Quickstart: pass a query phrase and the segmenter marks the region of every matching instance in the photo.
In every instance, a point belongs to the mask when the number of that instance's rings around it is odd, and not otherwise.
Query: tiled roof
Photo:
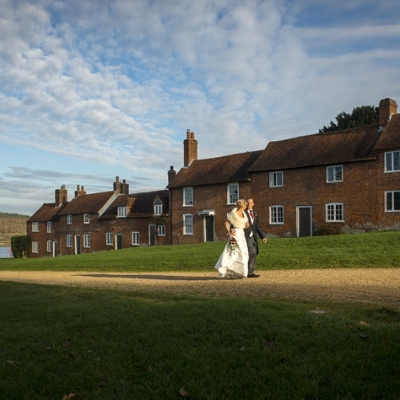
[[[60,215],[71,215],[94,214],[99,213],[100,210],[111,197],[115,193],[112,191],[107,192],[103,192],[92,194],[88,194],[80,195],[72,199],[67,205],[60,213]]]
[[[26,221],[29,222],[42,222],[46,221],[48,222],[56,220],[58,218],[58,214],[64,209],[67,204],[66,202],[58,207],[55,207],[55,203],[45,203]]]
[[[394,114],[390,120],[387,124],[378,141],[375,147],[375,150],[387,150],[396,148],[400,148],[400,114]]]
[[[270,142],[259,158],[249,170],[251,172],[256,172],[272,170],[288,169],[312,166],[333,164],[349,162],[375,158],[374,147],[380,137],[379,125],[368,126],[340,131],[303,136],[275,142]]]
[[[174,188],[188,186],[206,185],[213,184],[233,182],[239,182],[248,179],[248,170],[262,153],[262,150],[243,153],[213,158],[198,160],[193,161],[189,166],[180,170],[172,180],[167,188]]]
[[[154,210],[153,203],[158,196],[163,204],[163,214],[169,214],[169,190],[160,190],[158,191],[147,192],[132,194],[119,195],[116,199],[104,213],[98,219],[105,219],[116,218],[118,214],[118,207],[128,207],[128,213],[127,218],[146,217],[154,215]]]

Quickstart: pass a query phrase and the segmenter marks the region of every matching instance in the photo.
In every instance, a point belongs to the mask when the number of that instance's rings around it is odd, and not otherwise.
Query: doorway
[[[312,207],[310,206],[300,206],[298,207],[297,208],[297,237],[301,237],[312,236]]]

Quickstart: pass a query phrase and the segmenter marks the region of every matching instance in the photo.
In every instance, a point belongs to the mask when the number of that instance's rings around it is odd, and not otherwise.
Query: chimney
[[[122,193],[125,194],[129,194],[129,184],[126,183],[126,179],[123,179],[122,188]]]
[[[381,127],[385,127],[393,114],[397,114],[397,105],[396,101],[389,98],[387,98],[380,101],[379,106],[380,125]]]
[[[192,161],[197,160],[197,141],[195,138],[194,132],[191,132],[190,129],[187,129],[187,137],[184,141],[184,167],[188,167],[191,163]]]
[[[117,194],[121,194],[121,189],[122,191],[121,187],[122,185],[120,181],[119,180],[119,176],[116,176],[116,179],[113,185],[113,189]]]
[[[75,192],[75,197],[78,197],[80,195],[85,195],[86,193],[85,189],[84,191],[84,186],[80,187],[80,185],[77,185],[77,190]]]
[[[65,187],[65,185],[62,185],[60,189],[56,189],[55,192],[55,207],[57,207],[64,203],[65,202],[67,202],[67,190]]]
[[[176,171],[175,171],[173,166],[170,166],[170,169],[167,174],[168,174],[168,184],[170,184],[172,180],[175,176],[176,175]]]

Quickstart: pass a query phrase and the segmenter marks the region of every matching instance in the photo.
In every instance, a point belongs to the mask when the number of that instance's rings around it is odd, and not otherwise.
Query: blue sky
[[[116,176],[128,181],[131,193],[163,189],[167,184],[167,172],[172,164],[177,171],[183,166],[183,144],[187,128],[196,133],[199,159],[262,149],[271,141],[315,133],[342,111],[351,112],[354,107],[365,105],[378,106],[380,100],[388,97],[400,102],[400,2],[396,0],[205,0],[92,0],[38,1],[0,0],[0,204],[0,211],[31,214],[46,202],[54,202],[54,190],[65,184],[71,200],[77,185],[83,185],[88,193],[111,190]]]

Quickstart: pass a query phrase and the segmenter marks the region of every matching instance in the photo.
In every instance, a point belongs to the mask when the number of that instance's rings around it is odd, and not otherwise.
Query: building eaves
[[[103,192],[91,194],[87,194],[81,195],[72,199],[68,204],[62,211],[59,215],[74,215],[91,214],[95,214],[99,213],[101,209],[108,200],[115,194],[112,190],[108,192]]]
[[[48,222],[57,220],[62,210],[66,207],[68,203],[64,203],[56,208],[55,203],[45,203],[26,221],[29,222]]]

